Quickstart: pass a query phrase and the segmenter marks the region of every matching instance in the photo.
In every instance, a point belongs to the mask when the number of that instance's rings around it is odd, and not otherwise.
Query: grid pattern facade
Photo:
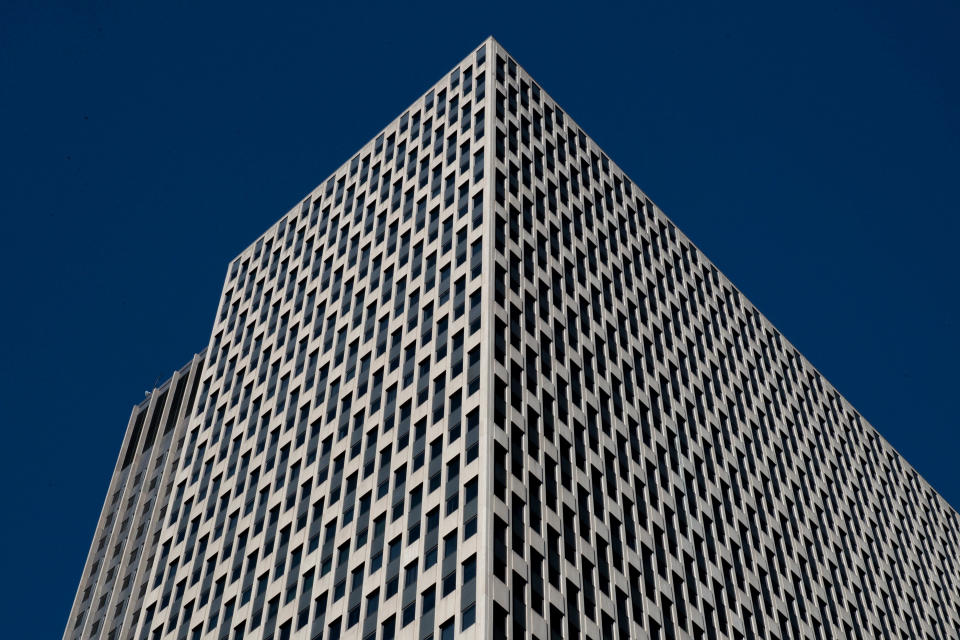
[[[493,40],[489,39],[230,264],[208,348],[134,411],[64,638],[271,640],[514,638],[960,638],[959,517],[776,331]]]
[[[493,232],[495,277],[493,392],[493,638],[960,638],[960,518],[752,306],[499,46],[493,53],[495,117]]]
[[[204,364],[195,407],[167,484],[171,494],[154,555],[147,564],[141,606],[112,624],[78,621],[68,627],[64,638],[194,639],[311,638],[473,637],[479,628],[478,575],[482,575],[480,502],[481,360],[483,229],[488,70],[485,43],[230,264]]]

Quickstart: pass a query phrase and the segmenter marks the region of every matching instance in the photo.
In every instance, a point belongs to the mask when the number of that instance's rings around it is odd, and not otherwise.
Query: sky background
[[[960,434],[956,410],[958,345],[957,191],[960,133],[960,7],[955,2],[649,3],[522,4],[478,1],[450,4],[342,2],[331,8],[273,3],[208,5],[0,0],[0,267],[4,313],[0,314],[0,479],[4,485],[2,634],[8,638],[55,638],[62,634],[131,408],[206,345],[228,262],[489,35],[493,35],[778,328],[949,502],[960,507]]]

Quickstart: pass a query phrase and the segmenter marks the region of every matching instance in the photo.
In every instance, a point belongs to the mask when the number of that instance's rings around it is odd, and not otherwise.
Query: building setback
[[[208,348],[134,409],[63,639],[301,639],[602,638],[960,638],[960,517],[776,330],[492,38],[487,40],[230,264]]]

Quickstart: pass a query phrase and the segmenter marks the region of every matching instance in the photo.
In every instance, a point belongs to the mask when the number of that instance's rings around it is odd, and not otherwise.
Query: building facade
[[[139,570],[142,565],[152,566],[155,560],[163,522],[171,503],[170,486],[163,490],[164,480],[174,474],[183,450],[186,431],[200,381],[205,353],[200,353],[167,381],[147,394],[146,398],[133,409],[86,562],[64,638],[105,637],[104,628],[121,624],[125,617],[140,610],[147,591],[147,572]]]
[[[134,411],[64,637],[153,640],[472,638],[960,638],[960,517],[774,328],[493,39],[487,40],[230,264],[208,348]]]

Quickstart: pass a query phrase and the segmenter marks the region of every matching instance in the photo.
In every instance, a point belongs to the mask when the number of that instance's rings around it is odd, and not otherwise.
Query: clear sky
[[[3,636],[9,638],[54,638],[62,633],[132,405],[206,345],[228,262],[488,35],[493,35],[830,381],[954,506],[960,505],[958,394],[957,178],[960,173],[960,5],[954,2],[667,3],[411,3],[338,2],[336,9],[271,3],[206,3],[54,2],[0,0],[0,264],[4,312],[0,318],[0,462],[5,500],[0,538],[4,551]]]

